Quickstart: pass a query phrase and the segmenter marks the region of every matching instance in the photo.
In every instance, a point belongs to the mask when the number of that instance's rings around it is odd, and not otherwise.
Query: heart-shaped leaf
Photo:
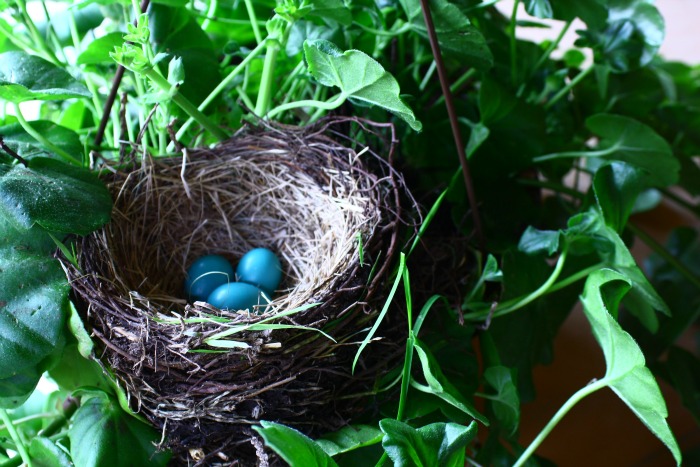
[[[17,165],[12,167],[0,166],[0,214],[12,220],[18,226],[27,229],[36,224],[49,231],[85,235],[105,224],[110,219],[112,203],[110,193],[98,178],[88,170],[48,158],[37,157],[30,160],[28,167]]]
[[[611,313],[615,313],[620,301],[633,282],[624,275],[609,269],[601,269],[591,274],[588,278],[581,298],[586,316],[591,325],[593,333],[603,351],[606,363],[606,374],[599,384],[605,383],[622,399],[635,414],[671,451],[679,466],[681,462],[681,452],[666,421],[668,415],[664,399],[656,381],[651,372],[645,365],[645,360],[641,350],[632,337],[621,328]]]
[[[395,114],[404,120],[416,131],[420,131],[422,127],[421,123],[415,119],[413,112],[403,101],[399,95],[400,90],[397,80],[389,73],[375,60],[365,53],[358,50],[349,50],[344,52],[332,43],[323,39],[305,40],[304,46],[305,58],[307,62],[309,71],[318,82],[325,86],[334,86],[340,88],[342,97],[361,104],[379,106]]]
[[[70,441],[70,451],[74,464],[83,467],[155,466],[165,466],[171,455],[167,452],[155,453],[155,444],[161,436],[153,428],[131,416],[121,409],[118,402],[105,394],[106,393],[85,400],[73,417],[73,422],[68,433]]]
[[[289,465],[295,466],[337,467],[336,463],[315,441],[298,431],[294,429],[281,424],[267,421],[261,421],[261,427],[254,426],[253,429],[263,437],[266,445],[272,449],[284,459]]]
[[[83,84],[79,82],[64,70],[41,58],[17,51],[11,51],[0,54],[0,98],[15,103],[33,100],[60,100],[70,98],[90,97],[92,95]]]
[[[382,444],[387,454],[396,467],[430,467],[434,466],[449,467],[463,467],[465,460],[465,448],[474,438],[477,432],[476,423],[472,422],[467,427],[454,423],[435,423],[416,429],[405,423],[392,419],[385,419],[380,421],[380,427],[385,434]]]
[[[509,436],[515,435],[519,426],[520,416],[520,402],[514,376],[514,370],[504,366],[493,366],[486,369],[484,373],[484,378],[489,385],[496,390],[496,394],[488,397],[492,404],[492,408],[496,417]]]
[[[606,222],[614,230],[620,233],[625,226],[639,195],[648,186],[648,178],[642,170],[628,164],[620,162],[613,162],[596,171],[593,184],[594,192]]]

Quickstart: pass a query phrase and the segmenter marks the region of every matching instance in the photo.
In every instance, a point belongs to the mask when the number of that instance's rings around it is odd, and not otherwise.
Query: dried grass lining
[[[319,129],[269,128],[244,132],[211,150],[190,151],[181,158],[148,159],[134,172],[114,174],[109,183],[115,198],[113,220],[106,228],[83,239],[78,251],[82,272],[63,261],[78,298],[84,303],[87,322],[103,350],[102,361],[110,366],[126,387],[133,406],[165,432],[171,446],[210,457],[249,459],[262,456],[248,426],[261,419],[279,421],[315,431],[336,428],[345,423],[358,406],[339,398],[372,381],[401,349],[387,339],[372,344],[353,379],[348,373],[360,331],[370,326],[377,313],[377,299],[396,249],[399,224],[399,182],[389,165],[369,150],[356,152],[326,136],[334,127],[326,126]],[[222,311],[202,303],[187,304],[181,293],[186,266],[200,255],[218,253],[235,262],[248,250],[262,245],[279,253],[285,277],[265,315]],[[226,337],[247,346],[222,353],[195,353],[191,350],[211,349],[203,340],[233,326],[253,324],[282,312],[318,302],[309,310],[274,319],[273,323],[321,328],[335,339],[336,343],[317,332],[294,329],[248,330]],[[360,264],[358,240],[361,236],[364,264]]]

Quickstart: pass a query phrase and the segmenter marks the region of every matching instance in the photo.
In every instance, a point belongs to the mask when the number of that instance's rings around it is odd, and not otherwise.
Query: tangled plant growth
[[[575,403],[594,391],[611,388],[667,447],[678,464],[683,456],[666,421],[666,408],[655,378],[663,378],[674,387],[697,420],[698,352],[676,345],[680,336],[694,329],[700,307],[697,232],[685,229],[674,232],[664,247],[630,221],[630,216],[667,201],[697,217],[700,174],[693,156],[700,153],[697,68],[655,56],[664,35],[664,21],[651,0],[515,0],[512,14],[504,14],[496,1],[237,1],[232,3],[167,0],[141,3],[117,1],[69,3],[0,0],[0,98],[4,104],[0,129],[0,387],[0,460],[3,466],[41,460],[52,465],[165,464],[168,452],[153,453],[162,435],[141,420],[112,376],[91,360],[97,353],[69,296],[70,285],[54,253],[58,248],[66,263],[77,261],[75,241],[108,223],[113,199],[98,177],[150,156],[181,156],[180,147],[209,147],[257,118],[307,126],[332,113],[395,122],[401,164],[411,188],[428,209],[415,241],[404,249],[397,264],[378,265],[392,271],[387,300],[376,324],[388,313],[408,314],[404,364],[375,385],[373,411],[357,418],[357,423],[314,440],[271,419],[254,427],[269,448],[292,465],[464,465],[465,458],[482,465],[540,463],[533,455],[544,438]],[[520,404],[536,398],[532,368],[551,359],[552,341],[579,295],[608,367],[604,375],[574,394],[529,446],[519,444]],[[463,149],[468,159],[480,215],[476,217],[464,184],[451,127],[468,137]],[[560,27],[562,34],[538,44],[520,38],[518,32],[531,27]],[[445,66],[440,67],[431,48],[422,5],[429,5]],[[643,270],[628,251],[634,240],[647,243],[655,251]],[[559,51],[560,40],[576,18],[584,22],[574,49]],[[45,372],[60,388],[46,396],[34,389]],[[355,341],[358,357],[373,337],[373,324]],[[426,268],[420,257],[450,258],[462,268],[438,263]],[[459,236],[472,240],[472,249],[457,249]],[[524,4],[529,20],[517,20],[515,10]],[[113,430],[130,434],[113,445]],[[449,119],[444,104],[453,106],[455,118]],[[426,269],[445,279],[436,283]]]

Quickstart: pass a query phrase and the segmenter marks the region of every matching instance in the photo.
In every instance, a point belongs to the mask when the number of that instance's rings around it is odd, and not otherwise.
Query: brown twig
[[[13,150],[8,146],[6,144],[2,136],[0,136],[0,148],[4,151],[9,155],[21,163],[26,167],[28,167],[28,161],[22,157]]]
[[[476,236],[481,249],[485,248],[485,240],[472,180],[459,127],[458,118],[455,110],[452,93],[449,84],[447,75],[429,5],[427,0],[420,0],[421,5],[432,51],[435,61],[441,86],[444,96],[452,131],[460,162],[469,201],[472,208],[472,216],[474,223]]]
[[[107,100],[106,99],[101,120],[95,137],[94,146],[99,147],[103,140],[106,128],[112,108],[118,92],[119,87],[125,73],[125,69],[122,65],[118,65]],[[151,0],[142,0],[140,7],[142,13],[146,11]]]

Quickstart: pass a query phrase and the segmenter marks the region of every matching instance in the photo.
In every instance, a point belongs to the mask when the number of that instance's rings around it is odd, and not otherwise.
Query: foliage
[[[578,399],[609,386],[668,448],[677,463],[682,455],[666,420],[666,409],[654,375],[669,382],[698,421],[698,349],[680,347],[680,338],[692,331],[700,315],[700,241],[695,231],[679,228],[663,246],[635,225],[635,214],[670,202],[697,219],[700,170],[692,156],[700,153],[700,82],[696,66],[667,62],[656,55],[664,35],[664,20],[651,0],[523,0],[506,12],[498,1],[434,0],[429,1],[458,120],[450,122],[419,0],[341,2],[337,0],[154,2],[142,13],[136,3],[107,0],[77,4],[43,0],[35,10],[23,0],[0,1],[0,333],[0,464],[14,465],[31,460],[34,465],[161,465],[169,458],[154,447],[160,436],[130,412],[122,390],[96,361],[90,338],[69,298],[69,286],[53,252],[74,256],[73,241],[110,221],[111,199],[98,177],[106,160],[119,169],[129,153],[176,155],[171,133],[186,147],[214,144],[247,123],[263,117],[293,124],[310,124],[329,114],[347,114],[394,123],[406,180],[428,209],[416,237],[402,255],[380,316],[359,339],[358,354],[366,349],[387,314],[402,309],[408,317],[404,366],[377,383],[377,413],[317,440],[270,420],[255,428],[271,449],[292,465],[362,465],[392,462],[397,465],[464,465],[466,457],[484,465],[527,461],[547,434]],[[553,339],[579,296],[608,366],[604,376],[574,394],[529,447],[519,446],[520,407],[537,396],[532,379],[533,367],[553,360]],[[439,279],[456,284],[457,293],[423,289],[424,273],[411,262],[423,247],[442,246],[437,232],[473,238],[469,272],[444,271]],[[468,137],[464,144],[481,216],[482,232],[477,232],[455,149],[451,123]],[[564,24],[562,34],[541,43],[523,40],[519,32],[528,27],[553,27]],[[647,243],[655,253],[639,266],[628,249],[635,239]],[[576,18],[583,22],[574,48],[561,51],[561,38]],[[43,375],[60,386],[48,395],[33,390]],[[223,339],[232,332],[211,338],[224,347],[235,341]],[[474,442],[477,430],[485,431],[482,444]],[[516,16],[521,2],[528,20]],[[413,302],[422,306],[414,317]]]

